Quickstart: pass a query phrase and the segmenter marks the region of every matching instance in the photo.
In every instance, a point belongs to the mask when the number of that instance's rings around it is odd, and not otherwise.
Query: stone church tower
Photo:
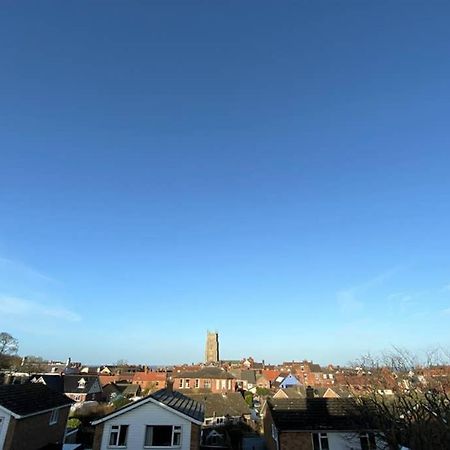
[[[205,352],[205,363],[214,363],[219,362],[219,347],[218,332],[211,332],[207,331],[207,338]]]

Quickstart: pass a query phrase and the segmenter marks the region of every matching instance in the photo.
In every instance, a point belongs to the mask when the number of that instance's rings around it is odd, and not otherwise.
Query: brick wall
[[[272,437],[272,428],[273,420],[270,412],[270,408],[268,406],[267,408],[263,418],[263,429],[264,437],[268,450],[277,450],[277,444]]]
[[[41,414],[18,420],[12,418],[7,433],[3,450],[36,450],[50,444],[63,444],[64,436],[70,407],[59,409],[59,418],[57,423],[53,425],[49,425],[49,421],[51,416],[51,412]]]
[[[272,429],[273,421],[269,407],[267,409],[263,419],[263,429],[266,445],[268,450],[313,450],[312,437],[310,432],[278,432],[278,438],[279,446],[277,446],[277,442],[272,438]]]
[[[282,432],[279,434],[280,450],[313,450],[313,447],[311,433],[307,432]]]
[[[200,446],[200,438],[201,428],[199,425],[193,424],[191,426],[191,435],[190,450],[199,450]]]
[[[104,423],[101,423],[97,425],[96,424],[95,429],[93,443],[92,449],[95,450],[100,450],[101,446],[101,442],[104,428]]]
[[[207,389],[214,393],[230,392],[234,392],[235,380],[233,379],[206,379],[184,378],[174,378],[173,390],[178,390],[182,392],[185,390],[191,390],[199,388],[202,389]],[[186,388],[186,382],[187,380],[190,388]],[[222,387],[222,382],[225,381],[225,388]],[[182,382],[183,387],[180,387],[180,379]],[[197,388],[196,386],[196,379],[199,383]]]

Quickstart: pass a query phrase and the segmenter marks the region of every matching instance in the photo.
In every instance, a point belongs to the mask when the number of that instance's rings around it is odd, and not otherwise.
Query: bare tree
[[[18,348],[18,340],[8,333],[6,332],[0,332],[0,367],[6,367],[10,365],[10,362],[13,356],[17,354]]]
[[[386,395],[385,391],[379,389],[379,383],[383,378],[375,377],[371,387],[354,400],[357,404],[355,419],[362,428],[377,430],[378,437],[385,445],[386,449],[396,450],[403,445],[413,450],[430,450],[450,448],[450,400],[445,384],[436,379],[430,382],[415,375],[425,368],[419,362],[417,356],[406,350],[394,347],[393,350],[382,355],[383,364],[379,366],[371,365],[372,368],[380,367],[381,372],[390,373],[394,375],[396,383],[393,387],[391,395]],[[433,368],[440,353],[434,350],[426,353],[426,362]],[[368,366],[368,358],[364,357],[363,362]]]

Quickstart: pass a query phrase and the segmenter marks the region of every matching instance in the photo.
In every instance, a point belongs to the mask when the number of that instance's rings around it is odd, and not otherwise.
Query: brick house
[[[62,448],[65,434],[67,419],[72,401],[66,396],[51,389],[40,383],[28,384],[4,385],[0,386],[0,450],[37,450],[45,447]]]
[[[229,392],[233,392],[235,389],[235,377],[221,368],[213,367],[205,367],[196,371],[189,371],[178,373],[173,375],[174,389],[178,390],[199,389],[216,393]]]
[[[298,398],[296,399],[272,399],[268,402],[264,412],[263,422],[264,434],[268,450],[346,450],[350,448],[354,450],[373,450],[378,449],[375,434],[370,430],[359,429],[351,416],[352,399]]]
[[[110,448],[127,448],[127,450],[141,450],[145,447],[175,447],[180,450],[199,450],[201,426],[204,419],[204,410],[202,405],[180,393],[167,389],[162,389],[148,396],[127,405],[91,423],[95,426],[93,450],[106,450]]]

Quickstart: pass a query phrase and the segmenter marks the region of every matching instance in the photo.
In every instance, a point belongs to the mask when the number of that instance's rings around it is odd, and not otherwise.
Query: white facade
[[[2,449],[6,438],[6,434],[9,424],[11,418],[11,414],[2,408],[0,406],[0,449]]]
[[[145,448],[150,448],[186,450],[190,450],[191,430],[191,421],[179,414],[173,412],[169,409],[152,402],[147,402],[121,414],[106,420],[104,424],[100,450],[107,450],[125,448],[122,446],[113,446],[109,445],[110,434],[113,426],[122,425],[128,425],[126,445],[127,450],[141,450]],[[180,445],[157,447],[144,447],[146,428],[148,425],[168,425],[181,427],[181,440]]]

